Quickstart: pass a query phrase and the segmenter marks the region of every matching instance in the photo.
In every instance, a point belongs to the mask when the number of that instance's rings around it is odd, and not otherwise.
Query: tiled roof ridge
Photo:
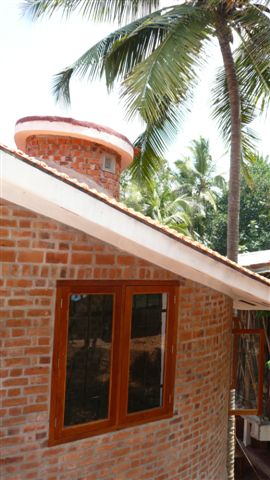
[[[161,224],[157,221],[138,212],[133,209],[128,207],[105,194],[91,188],[85,183],[80,182],[76,178],[72,178],[68,175],[59,171],[55,168],[50,167],[43,161],[37,159],[37,158],[29,156],[22,151],[13,149],[1,143],[0,144],[0,149],[1,149],[17,157],[36,168],[45,172],[75,187],[97,199],[107,204],[145,224],[160,231],[170,237],[220,262],[260,282],[270,286],[270,280],[240,265],[215,251],[196,241],[166,226]]]
[[[16,125],[23,123],[27,121],[35,121],[64,122],[72,124],[70,125],[80,126],[88,128],[93,128],[99,131],[111,134],[120,138],[129,144],[134,149],[133,145],[126,136],[108,127],[99,125],[95,123],[91,122],[83,121],[75,119],[71,117],[53,116],[40,116],[28,116],[20,118],[16,123]]]

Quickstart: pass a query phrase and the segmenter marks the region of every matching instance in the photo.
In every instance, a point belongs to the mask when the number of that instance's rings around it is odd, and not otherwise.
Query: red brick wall
[[[181,279],[178,325],[178,341],[174,409],[174,416],[168,419],[55,447],[47,448],[53,335],[55,292],[55,280],[64,278],[81,279],[170,279],[175,278],[172,274],[96,240],[80,232],[11,204],[5,204],[2,208],[1,244],[2,248],[1,312],[2,320],[2,370],[3,392],[1,413],[3,417],[2,428],[2,478],[9,480],[178,480],[224,480],[225,472],[229,364],[229,352],[231,301],[221,294],[193,282]]]
[[[68,137],[49,135],[33,135],[27,138],[26,143],[25,151],[28,155],[36,157],[45,161],[52,160],[61,165],[72,168],[82,174],[90,177],[104,188],[115,198],[119,199],[120,156],[111,150],[95,143],[85,140]],[[103,161],[102,157],[104,153],[114,154],[116,159],[116,168],[115,173],[111,173],[102,169]]]

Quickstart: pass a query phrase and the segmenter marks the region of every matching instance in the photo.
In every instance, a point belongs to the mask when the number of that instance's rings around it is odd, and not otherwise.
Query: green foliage
[[[124,0],[22,0],[22,11],[33,19],[41,18],[45,15],[50,16],[55,12],[59,10],[67,17],[77,10],[86,18],[91,18],[95,21],[112,21],[125,22],[137,16],[141,16],[150,12],[152,8],[158,8],[159,4],[159,0],[134,0],[130,1]]]
[[[235,31],[240,41],[240,45],[234,52],[234,60],[239,88],[241,108],[241,121],[242,151],[243,159],[248,159],[249,155],[257,141],[257,137],[255,133],[249,126],[256,116],[266,111],[269,103],[270,95],[270,65],[269,61],[270,43],[269,18],[257,6],[247,2],[247,7],[242,10],[237,10],[231,14],[232,23],[236,22],[234,26]],[[217,75],[215,84],[212,92],[213,108],[213,116],[217,122],[221,133],[227,145],[229,145],[231,138],[231,117],[228,88],[224,69],[220,69]]]
[[[190,235],[190,226],[191,222],[189,212],[189,198],[183,194],[179,194],[175,188],[175,178],[173,172],[168,166],[167,162],[162,160],[159,171],[153,176],[152,183],[139,187],[129,171],[124,172],[121,177],[121,195],[120,200],[129,207],[150,217],[169,227],[174,229],[183,234]]]
[[[215,174],[214,163],[209,153],[209,145],[206,139],[201,138],[191,143],[191,156],[177,161],[174,168],[170,169],[166,161],[162,161],[158,172],[154,174],[152,184],[140,186],[132,177],[129,170],[122,175],[121,184],[121,200],[128,206],[181,232],[190,236],[226,256],[227,205],[228,201],[228,187],[224,177]],[[240,252],[270,249],[270,164],[268,159],[255,154],[252,162],[249,166],[249,175],[247,180],[244,176],[241,182],[240,237]]]
[[[211,210],[207,210],[206,214],[205,223],[205,236],[207,245],[214,250],[222,254],[222,255],[226,255],[227,247],[227,220],[228,198],[228,191],[226,187],[221,196],[216,203],[216,211]]]
[[[270,164],[269,159],[264,159],[258,155],[254,160],[254,162],[249,168],[250,174],[254,185],[249,186],[243,179],[241,183],[241,198],[240,221],[240,239],[239,252],[252,251],[270,249]]]
[[[212,213],[216,211],[216,203],[221,193],[225,189],[226,185],[225,179],[220,175],[215,175],[215,166],[212,158],[209,152],[209,141],[201,137],[199,140],[193,140],[190,148],[191,156],[177,161],[175,165],[176,169],[175,173],[179,191],[187,195],[190,199],[191,231],[192,236],[198,240],[207,244],[207,238],[205,234],[206,230],[206,222],[207,212],[211,211]]]
[[[241,186],[240,225],[240,236],[239,251],[242,252],[270,249],[270,164],[269,159],[258,155],[253,157],[253,162],[249,166],[249,175],[251,179],[251,183],[242,177]],[[208,211],[206,218],[206,235],[210,246],[224,255],[226,251],[227,207],[228,192],[224,191],[223,195],[218,199],[216,212]]]
[[[121,186],[121,199],[125,204],[166,225],[207,244],[205,233],[205,219],[208,211],[216,211],[216,201],[225,187],[225,181],[223,177],[215,174],[215,168],[209,152],[209,142],[203,138],[192,142],[190,149],[191,157],[185,158],[176,162],[174,169],[170,169],[166,161],[161,161],[158,172],[153,173],[152,182],[146,185],[143,181],[141,185],[135,181],[129,170],[122,175]]]

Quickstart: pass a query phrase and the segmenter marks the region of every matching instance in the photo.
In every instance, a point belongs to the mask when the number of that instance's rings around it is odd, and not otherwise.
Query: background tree
[[[191,235],[191,200],[188,196],[177,189],[176,179],[173,171],[169,168],[168,163],[164,160],[158,173],[155,173],[150,184],[146,185],[141,189],[131,175],[129,171],[122,173],[121,181],[120,200],[128,206],[179,232],[186,235]]]
[[[223,190],[227,191],[225,179],[220,175],[216,175],[213,161],[209,151],[209,141],[201,137],[199,140],[193,140],[190,148],[191,156],[177,161],[173,169],[169,168],[168,163],[164,160],[158,172],[153,175],[152,182],[141,187],[131,175],[129,170],[123,173],[121,179],[121,199],[125,204],[178,231],[204,243],[209,244],[208,238],[205,234],[206,230],[206,218],[211,214],[213,219],[216,208],[216,203]]]
[[[243,177],[241,181],[241,198],[240,221],[240,236],[239,251],[242,252],[270,249],[270,161],[268,157],[264,158],[258,154],[253,156],[253,161],[249,167],[249,175],[250,181]],[[206,238],[212,248],[222,254],[226,252],[227,205],[228,190],[224,192],[217,200],[217,208],[215,212],[208,210],[205,224],[206,228]]]
[[[177,183],[177,187],[182,194],[186,194],[190,199],[190,204],[191,226],[190,231],[192,236],[203,243],[208,243],[204,233],[206,228],[205,221],[207,211],[211,209],[212,213],[216,211],[216,202],[221,192],[225,189],[226,183],[224,177],[215,173],[215,166],[209,151],[209,141],[201,137],[197,140],[193,140],[190,147],[191,157],[186,157],[175,162],[175,179]]]
[[[215,174],[214,165],[208,150],[209,146],[207,140],[201,138],[192,142],[191,156],[177,161],[174,168],[170,169],[164,160],[161,170],[153,176],[153,185],[147,185],[142,189],[131,176],[129,171],[122,173],[121,188],[121,200],[127,205],[181,232],[189,235],[222,254],[226,254],[227,205],[228,193],[228,184],[222,176]],[[243,252],[270,249],[270,161],[268,157],[264,158],[258,154],[254,154],[248,170],[248,176],[243,176],[241,183],[240,238],[239,251]],[[174,212],[178,221],[174,222],[169,218]]]
[[[250,144],[252,136],[247,126],[257,113],[264,109],[269,98],[270,84],[269,54],[270,50],[270,21],[268,15],[268,0],[253,1],[249,0],[201,0],[187,1],[181,4],[175,0],[170,7],[157,10],[160,0],[91,0],[24,0],[25,10],[35,19],[45,14],[50,15],[59,8],[67,16],[79,7],[84,16],[97,20],[106,21],[131,22],[115,31],[92,47],[70,66],[56,76],[54,90],[57,98],[62,97],[70,101],[69,80],[75,75],[86,76],[90,79],[105,74],[108,88],[112,88],[116,80],[123,79],[122,93],[130,117],[138,113],[146,125],[145,131],[138,140],[140,151],[132,167],[135,176],[149,180],[159,165],[159,158],[163,156],[164,150],[176,134],[179,121],[183,116],[206,61],[208,43],[217,37],[223,61],[223,68],[219,73],[213,95],[214,116],[218,121],[222,133],[231,146],[228,215],[227,256],[237,261],[239,220],[241,143],[243,153]],[[238,38],[239,46],[232,52],[231,46],[234,36]]]

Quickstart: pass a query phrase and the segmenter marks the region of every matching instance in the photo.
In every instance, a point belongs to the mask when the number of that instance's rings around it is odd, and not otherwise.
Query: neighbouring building
[[[261,250],[263,251],[247,252],[239,255],[239,264],[268,278],[270,278],[270,250]]]
[[[269,369],[265,369],[264,376],[264,394],[263,411],[261,416],[253,415],[243,417],[244,421],[244,428],[243,441],[245,446],[250,445],[253,438],[263,443],[263,448],[270,440],[270,373]],[[247,252],[239,255],[239,263],[253,271],[267,278],[270,278],[270,250],[262,250],[264,251]],[[261,312],[251,311],[246,312],[242,312],[241,319],[243,324],[249,328],[254,328],[259,327],[264,329],[267,341],[265,343],[265,360],[270,360],[270,346],[269,342],[270,336],[270,329],[269,312]],[[252,363],[244,365],[242,361],[241,369],[245,372],[246,376],[253,375]]]
[[[225,480],[233,309],[265,310],[270,308],[270,281],[214,252],[202,245],[118,203],[120,173],[133,159],[133,147],[126,138],[112,130],[93,124],[60,117],[27,117],[17,122],[15,138],[19,150],[0,146],[2,177],[1,225],[2,361],[2,478],[12,480]]]

